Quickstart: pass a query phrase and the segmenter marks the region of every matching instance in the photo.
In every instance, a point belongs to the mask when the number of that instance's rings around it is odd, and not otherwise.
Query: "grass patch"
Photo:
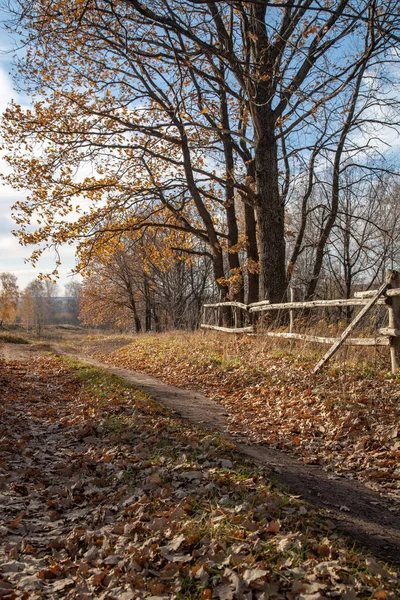
[[[69,368],[73,370],[76,377],[83,383],[90,388],[96,389],[100,386],[106,386],[109,388],[116,383],[120,386],[128,388],[129,386],[123,380],[103,369],[97,368],[91,365],[85,364],[75,359],[68,357],[62,357],[61,359]]]

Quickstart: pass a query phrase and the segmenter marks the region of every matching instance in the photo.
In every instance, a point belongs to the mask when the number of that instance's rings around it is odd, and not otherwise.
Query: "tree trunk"
[[[140,320],[136,311],[134,313],[134,319],[135,329],[136,333],[140,333],[142,329]]]
[[[142,330],[141,322],[137,311],[136,302],[134,296],[134,291],[133,291],[131,283],[129,283],[128,293],[129,295],[129,300],[133,315],[133,319],[136,333],[140,333]]]
[[[245,223],[245,228],[247,240],[247,256],[248,262],[247,279],[248,283],[247,304],[250,304],[259,300],[259,273],[255,270],[259,261],[259,255],[257,243],[257,238],[255,212],[253,207],[245,203],[244,205]]]
[[[155,329],[156,333],[160,333],[161,331],[161,327],[159,315],[157,310],[155,306],[153,306],[152,309],[153,319],[154,317]]]
[[[265,21],[266,13],[266,4],[262,2],[249,6],[249,31],[252,35],[250,46],[254,72],[254,78],[247,81],[247,95],[250,100],[249,106],[254,128],[254,163],[255,171],[254,175],[257,198],[256,214],[257,218],[258,243],[260,259],[260,299],[267,299],[272,303],[278,303],[285,300],[287,286],[285,264],[284,206],[280,196],[277,141],[275,134],[276,122],[279,116],[273,108],[272,102],[276,92],[276,83],[274,77],[277,57],[272,49]]]
[[[152,311],[150,295],[150,288],[148,280],[146,275],[144,273],[144,285],[145,307],[145,331],[147,332],[151,331],[152,327]]]
[[[241,273],[242,281],[240,286],[236,285],[231,286],[230,295],[230,299],[243,303],[244,301],[244,294],[243,277],[240,264],[238,246],[239,236],[235,206],[235,190],[233,177],[235,168],[233,146],[232,138],[229,133],[224,133],[222,136],[224,151],[226,174],[225,195],[225,201],[228,232],[228,259],[230,272],[230,276],[237,276]],[[231,129],[225,88],[221,85],[220,90],[221,123],[224,131],[227,132]],[[222,82],[225,74],[222,66],[220,75]]]
[[[223,302],[227,300],[228,293],[229,291],[227,285],[226,285],[220,281],[225,279],[225,276],[223,262],[223,257],[222,250],[213,252],[213,268],[215,280],[217,283],[219,294],[219,302]],[[228,307],[224,307],[221,313],[223,327],[224,326],[228,327],[231,326],[233,322],[233,318],[232,314],[231,307],[227,306]]]
[[[230,203],[226,208],[227,221],[229,238],[228,243],[228,260],[230,272],[230,277],[242,271],[239,259],[239,254],[237,249],[238,239],[238,229],[235,208],[233,198]],[[230,295],[230,299],[243,303],[244,301],[244,292],[243,281],[239,288],[233,286]],[[233,246],[234,250],[230,250]]]
[[[285,267],[284,208],[280,197],[277,158],[277,146],[274,134],[272,115],[267,115],[264,107],[258,111],[260,123],[259,129],[260,137],[257,143],[255,153],[255,171],[256,189],[259,199],[259,204],[256,209],[260,262],[260,295],[262,299],[268,299],[272,303],[285,302],[287,285]]]

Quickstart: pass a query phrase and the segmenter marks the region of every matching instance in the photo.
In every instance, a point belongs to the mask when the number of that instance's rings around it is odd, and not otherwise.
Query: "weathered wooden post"
[[[289,309],[289,333],[291,334],[293,333],[294,323],[294,313],[293,309]],[[295,291],[293,287],[291,287],[290,290],[290,301],[292,304],[295,300]],[[294,345],[295,344],[294,340],[291,340],[289,345],[290,349],[290,351],[293,351]]]
[[[222,293],[222,291],[220,291],[219,295],[219,299],[217,311],[217,321],[216,325],[220,327],[223,326],[223,313],[222,309],[221,304],[223,300]]]
[[[289,327],[289,332],[291,333],[293,332],[294,318],[294,311],[291,309],[290,308],[289,315],[290,320]],[[291,287],[290,290],[290,302],[293,303],[295,299],[295,291],[293,287]]]
[[[203,305],[200,318],[200,329],[203,324],[207,324],[206,316],[207,314],[207,310],[205,306]],[[202,330],[203,334],[204,336],[205,334],[205,329]]]
[[[396,374],[399,368],[400,356],[400,296],[389,296],[386,300],[388,307],[388,312],[389,322],[388,333],[390,337],[390,347],[391,369],[392,374]],[[393,270],[388,270],[386,273],[386,281],[392,289],[395,288],[400,288],[400,272]]]

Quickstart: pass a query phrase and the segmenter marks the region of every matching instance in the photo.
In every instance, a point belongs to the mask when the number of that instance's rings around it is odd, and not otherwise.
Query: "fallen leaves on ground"
[[[244,600],[260,599],[319,600],[326,598],[397,598],[399,590],[398,575],[372,558],[355,554],[336,534],[332,526],[299,500],[273,490],[264,472],[238,459],[226,441],[179,422],[154,401],[107,374],[53,357],[31,356],[29,362],[0,362],[1,419],[0,472],[0,596],[6,600],[44,598],[128,600],[146,598]]]
[[[234,339],[230,336],[197,333],[191,334],[170,333],[157,336],[139,336],[129,345],[108,355],[96,353],[98,357],[115,365],[154,375],[173,385],[196,389],[228,408],[231,433],[247,435],[255,442],[300,455],[306,463],[319,464],[338,475],[359,479],[372,488],[400,498],[400,386],[398,380],[379,372],[372,372],[361,365],[341,370],[334,365],[327,367],[320,375],[312,375],[311,370],[314,360],[306,360],[287,352],[271,352],[269,345],[255,338],[243,337]]]

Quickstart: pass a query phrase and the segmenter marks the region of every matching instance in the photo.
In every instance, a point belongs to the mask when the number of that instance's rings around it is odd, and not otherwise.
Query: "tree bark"
[[[255,173],[256,189],[259,200],[259,204],[256,209],[258,237],[260,260],[260,299],[268,299],[272,303],[285,302],[287,285],[285,267],[284,208],[280,198],[277,156],[277,145],[274,133],[273,116],[266,114],[265,107],[260,107],[259,114],[260,127],[258,129],[260,133],[255,152]]]
[[[136,303],[134,298],[132,289],[130,289],[129,292],[129,296],[130,304],[132,309],[133,317],[135,328],[136,333],[140,333],[142,330],[141,322],[137,311]]]
[[[245,225],[245,229],[247,240],[247,258],[250,265],[247,272],[248,290],[246,303],[249,304],[259,301],[259,273],[254,271],[252,267],[256,268],[256,264],[259,263],[259,255],[257,243],[256,222],[254,208],[248,204],[244,204]]]
[[[144,286],[145,308],[145,331],[147,332],[151,331],[152,327],[152,310],[150,294],[150,286],[146,274],[144,274]]]
[[[231,135],[227,133],[223,133],[222,138],[224,153],[226,173],[225,198],[226,213],[228,230],[228,261],[231,275],[241,272],[241,268],[238,249],[239,236],[235,205],[235,188],[233,179],[235,167],[234,161],[233,144]],[[221,122],[224,132],[228,132],[231,128],[230,125],[226,93],[224,86],[220,85],[220,100]],[[244,296],[243,275],[242,277],[242,285],[238,288],[234,288],[230,295],[231,299],[240,302],[244,303]],[[222,67],[221,72],[221,82],[224,77],[224,71]]]
[[[275,73],[278,55],[276,47],[273,52],[266,25],[266,4],[258,3],[249,8],[249,32],[252,36],[251,40],[251,53],[254,64],[252,78],[247,84],[247,92],[254,129],[255,148],[254,152],[255,184],[257,199],[256,213],[260,262],[260,299],[267,299],[272,303],[285,302],[287,285],[285,263],[284,207],[280,194],[279,184],[278,151],[277,139],[275,134],[277,118],[281,116],[271,104],[276,92]]]

